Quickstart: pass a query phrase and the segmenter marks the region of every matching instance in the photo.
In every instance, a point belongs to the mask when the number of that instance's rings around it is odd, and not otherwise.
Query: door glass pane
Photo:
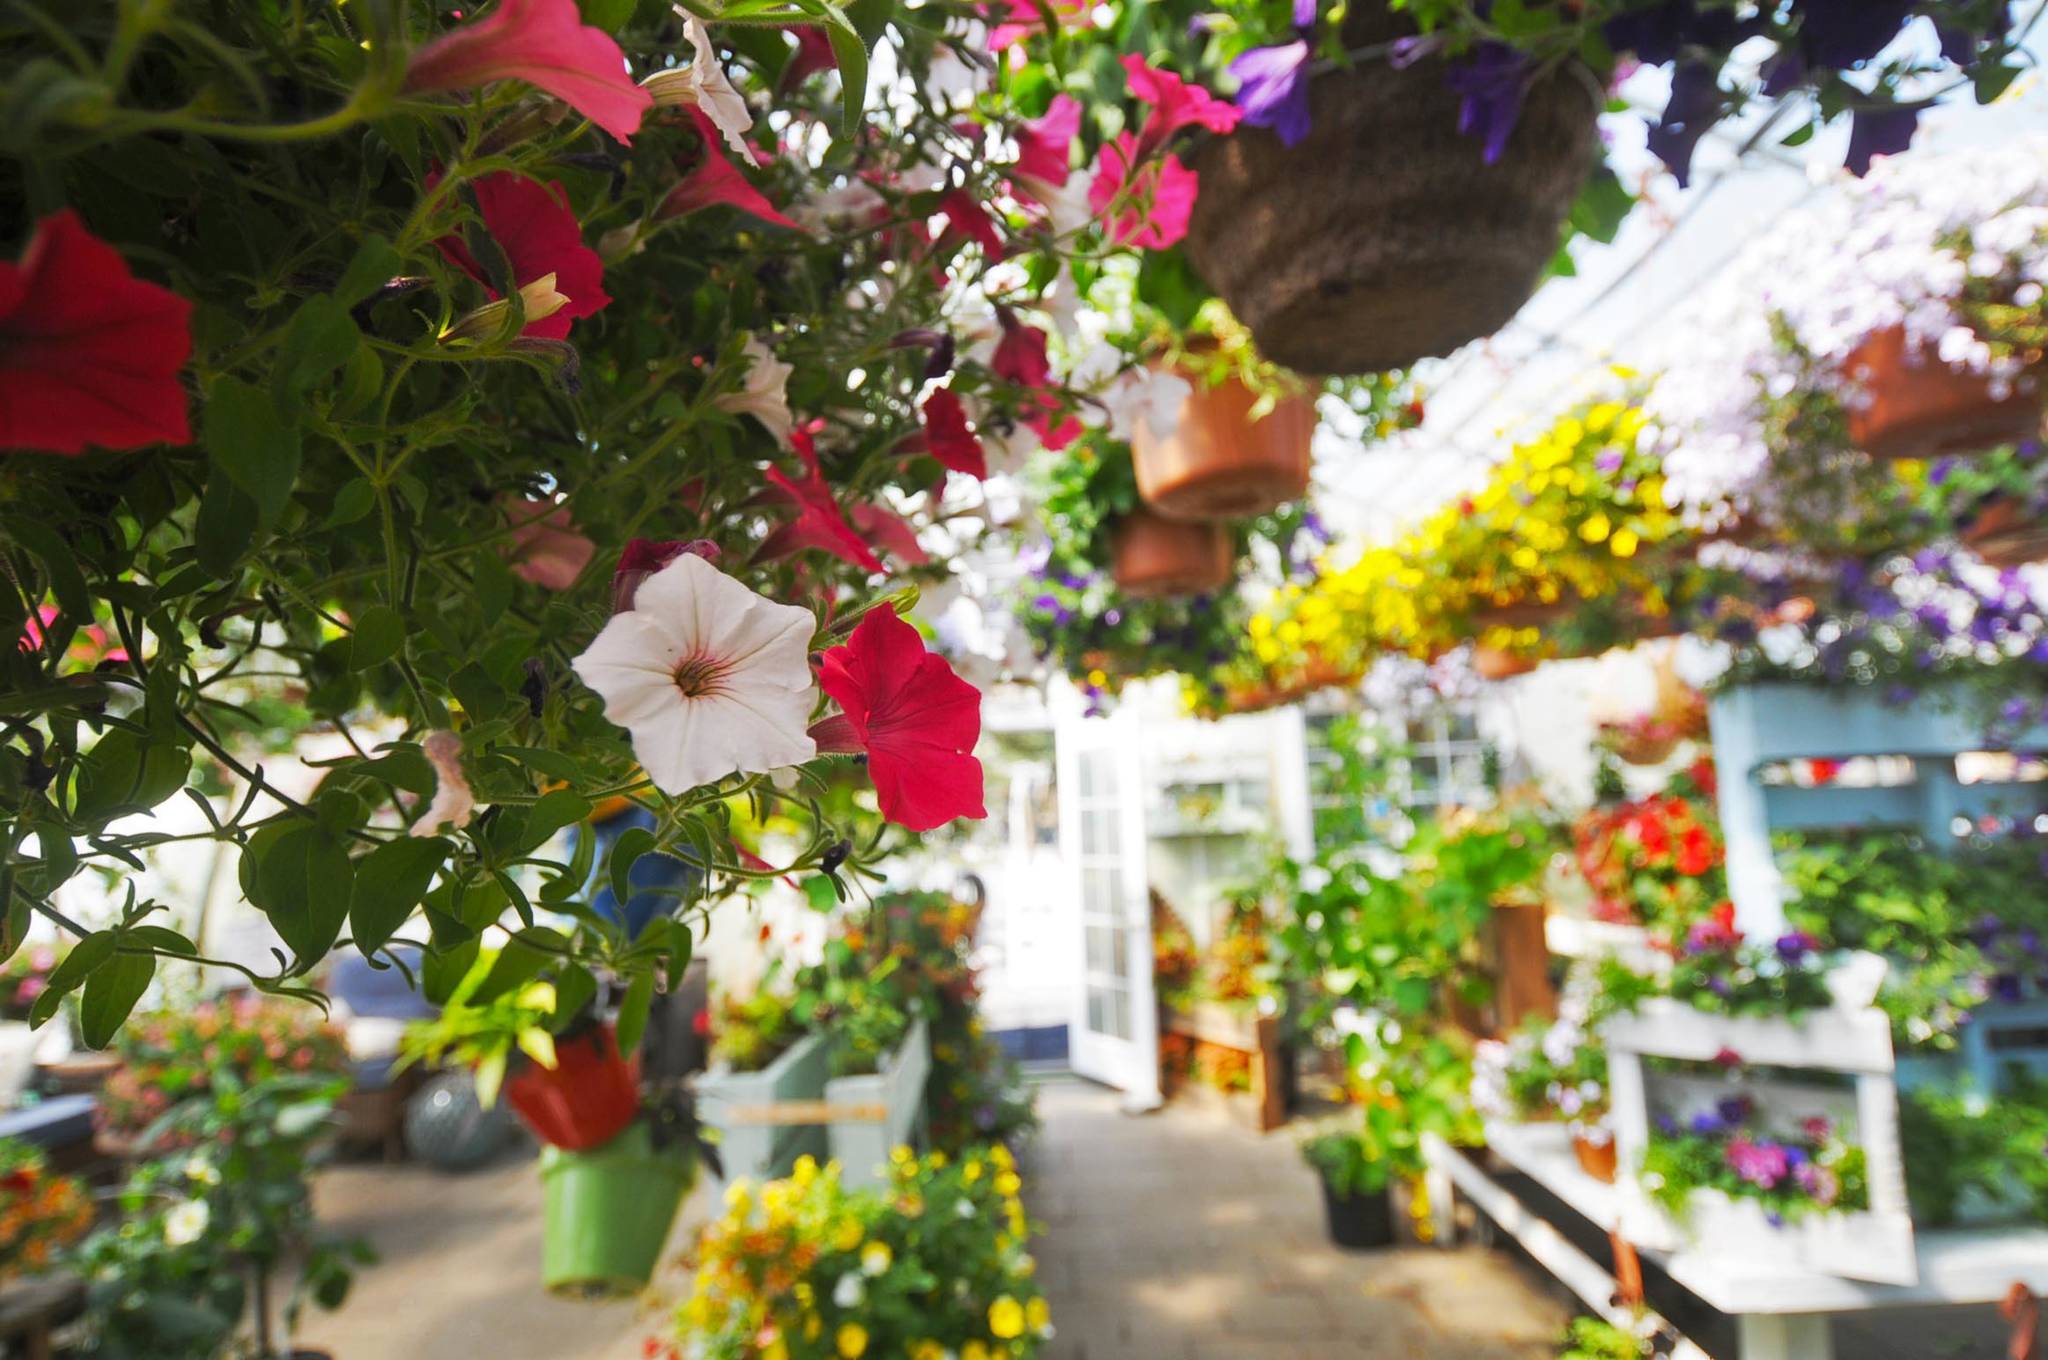
[[[1092,750],[1082,752],[1078,761],[1081,797],[1094,799],[1113,796],[1115,791],[1114,752],[1106,750]]]
[[[1109,932],[1112,939],[1112,969],[1120,979],[1127,974],[1129,968],[1128,953],[1128,944],[1129,932],[1122,928],[1115,928]]]
[[[1126,989],[1120,987],[1109,991],[1110,1019],[1113,1027],[1110,1032],[1120,1039],[1130,1040],[1134,1034],[1131,1016],[1131,1006],[1129,994]]]
[[[1086,928],[1085,935],[1086,968],[1091,972],[1108,972],[1121,953],[1122,933],[1109,927],[1091,925]]]
[[[1113,920],[1118,916],[1118,872],[1112,867],[1090,866],[1083,871],[1083,914],[1092,917],[1107,917]]]
[[[1107,989],[1091,986],[1087,990],[1087,1026],[1090,1031],[1101,1034],[1114,1034],[1113,999]]]
[[[1083,853],[1091,855],[1113,855],[1118,847],[1118,811],[1113,807],[1084,810],[1081,814],[1082,844]]]

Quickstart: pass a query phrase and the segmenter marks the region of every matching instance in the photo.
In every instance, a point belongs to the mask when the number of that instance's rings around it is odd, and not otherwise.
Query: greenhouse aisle
[[[1041,1086],[1037,1102],[1043,1129],[1026,1160],[1026,1199],[1047,1230],[1035,1248],[1057,1332],[1047,1360],[1299,1360],[1338,1355],[1350,1360],[1533,1360],[1551,1356],[1568,1315],[1502,1256],[1476,1249],[1346,1253],[1329,1245],[1317,1185],[1286,1129],[1261,1137],[1231,1122],[1221,1111],[1178,1104],[1145,1118],[1120,1114],[1115,1093],[1074,1080]]]

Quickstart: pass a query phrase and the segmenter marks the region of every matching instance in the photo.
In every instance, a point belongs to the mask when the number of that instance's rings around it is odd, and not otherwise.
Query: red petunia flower
[[[983,479],[988,471],[985,450],[977,435],[969,428],[964,408],[959,398],[949,388],[939,387],[928,394],[920,405],[920,412],[924,426],[924,447],[949,470]]]
[[[1020,151],[1012,170],[1013,181],[1026,197],[1047,201],[1065,184],[1071,171],[1072,149],[1079,132],[1082,110],[1080,103],[1064,92],[1054,96],[1044,116],[1024,122],[1014,134]]]
[[[905,519],[883,506],[873,503],[855,505],[850,512],[851,523],[865,538],[905,565],[921,565],[929,561],[929,556],[918,541],[915,528]]]
[[[980,732],[980,693],[956,675],[944,659],[926,650],[918,631],[885,605],[868,611],[845,644],[826,650],[822,659],[819,684],[843,712],[812,727],[820,751],[864,751],[882,815],[913,831],[928,831],[959,817],[984,818],[983,769],[972,753]]]
[[[573,320],[595,314],[611,301],[603,288],[603,259],[584,243],[581,224],[569,207],[566,192],[559,183],[546,185],[507,170],[480,177],[471,184],[486,230],[506,256],[515,286],[522,288],[550,274],[555,275],[555,291],[567,299],[566,305],[544,318],[527,322],[522,334],[547,339],[566,339]],[[444,257],[480,283],[496,298],[489,274],[459,236],[442,236],[435,245]]]
[[[39,222],[18,264],[0,263],[0,448],[79,454],[91,445],[114,449],[190,442],[188,398],[178,376],[191,352],[190,302],[166,289],[134,278],[118,252],[89,233],[73,212],[66,209]]]
[[[1137,139],[1137,161],[1145,161],[1180,129],[1196,125],[1218,134],[1230,133],[1242,118],[1242,112],[1235,104],[1218,98],[1199,85],[1188,84],[1171,72],[1149,66],[1138,54],[1126,54],[1121,60],[1131,95],[1153,107]]]
[[[1198,177],[1170,151],[1148,161],[1137,139],[1126,131],[1102,149],[1089,191],[1090,208],[1098,218],[1107,219],[1111,237],[1117,244],[1152,250],[1166,249],[1185,237],[1198,189]],[[1121,208],[1111,220],[1108,210],[1122,196]]]
[[[941,196],[936,212],[948,219],[947,236],[958,234],[979,244],[990,262],[1001,261],[1006,253],[1005,243],[990,214],[974,196],[963,189],[954,189]]]
[[[804,228],[780,212],[724,153],[717,128],[701,110],[692,106],[687,110],[701,135],[702,158],[665,197],[655,216],[666,221],[723,203],[768,223],[801,232]]]
[[[771,464],[764,475],[799,510],[796,519],[773,532],[761,548],[758,556],[768,560],[808,548],[819,549],[873,574],[885,569],[868,544],[852,529],[823,474],[810,432],[795,429],[789,439],[807,469],[803,480],[793,479]]]
[[[621,142],[630,142],[654,98],[630,78],[623,53],[614,40],[601,29],[584,24],[576,0],[501,0],[485,18],[465,23],[416,51],[408,63],[404,89],[413,93],[469,89],[503,79],[520,79],[564,101]]]
[[[1676,857],[1675,866],[1680,874],[1690,877],[1698,877],[1708,872],[1718,860],[1710,837],[1705,828],[1696,823],[1686,829],[1682,835]]]
[[[835,68],[838,60],[823,28],[810,25],[793,25],[784,29],[793,37],[796,45],[778,79],[778,90],[792,89],[813,73]]]
[[[998,318],[1003,332],[989,365],[996,375],[1030,390],[1033,409],[1022,416],[1025,424],[1036,432],[1046,448],[1056,451],[1068,445],[1080,432],[1079,420],[1064,412],[1062,400],[1051,390],[1052,376],[1047,350],[1048,337],[1043,331],[1023,323],[1007,308],[998,308]]]

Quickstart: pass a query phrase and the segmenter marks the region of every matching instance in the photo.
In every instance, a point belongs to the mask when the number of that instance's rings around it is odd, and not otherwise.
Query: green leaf
[[[633,975],[621,1004],[616,1023],[616,1035],[621,1054],[631,1055],[638,1047],[645,1031],[654,992],[655,976],[651,969]]]
[[[470,562],[475,589],[479,623],[487,628],[496,623],[513,599],[516,588],[516,580],[501,554],[494,548],[486,546],[471,554]]]
[[[52,971],[47,979],[46,987],[31,1006],[29,1021],[32,1027],[39,1027],[55,1014],[64,998],[88,980],[91,975],[115,955],[118,939],[116,931],[98,931],[80,939]]]
[[[579,7],[586,23],[608,32],[616,32],[625,26],[632,19],[638,4],[638,0],[579,0]]]
[[[633,896],[630,880],[631,869],[640,858],[654,849],[656,842],[655,834],[648,828],[635,826],[626,829],[620,833],[613,845],[608,864],[608,876],[616,902],[622,907]]]
[[[223,468],[216,465],[207,479],[195,523],[194,535],[198,560],[203,567],[218,578],[228,577],[255,540],[258,529],[258,507],[256,501],[239,487]]]
[[[806,878],[801,885],[812,910],[829,913],[838,903],[838,892],[831,878],[821,874]]]
[[[669,991],[676,991],[681,987],[683,975],[693,956],[694,941],[691,929],[687,922],[671,918],[669,922],[670,946],[668,965]]]
[[[265,914],[294,955],[299,973],[318,963],[334,945],[350,912],[354,867],[339,842],[321,827],[302,825],[291,827],[265,850],[254,876],[250,898]]]
[[[338,528],[362,519],[374,508],[376,501],[375,488],[368,479],[359,477],[346,483],[337,491],[328,515],[321,524],[322,529]]]
[[[156,955],[148,952],[119,952],[86,979],[79,1015],[82,1038],[87,1047],[100,1050],[110,1043],[149,985],[155,973]]]
[[[580,964],[571,964],[562,969],[556,979],[556,1012],[552,1028],[558,1032],[572,1022],[596,996],[597,988],[596,979],[588,969]]]
[[[512,759],[550,778],[567,781],[584,778],[586,772],[581,763],[566,754],[545,749],[516,746],[498,746],[496,753]]]
[[[356,866],[348,923],[356,946],[366,955],[383,946],[425,895],[433,877],[451,850],[451,842],[439,837],[404,837],[386,842],[364,857]]]
[[[345,304],[328,295],[320,295],[307,299],[294,315],[280,344],[272,377],[272,395],[279,417],[295,424],[305,391],[350,360],[361,343],[361,335]]]
[[[822,21],[840,72],[842,93],[841,122],[842,135],[851,139],[861,131],[868,75],[869,52],[866,43],[843,11],[830,0],[796,0],[799,8]]]
[[[360,242],[354,255],[330,295],[345,308],[350,308],[366,299],[401,271],[402,260],[387,240],[381,236],[371,234]]]
[[[562,829],[581,822],[590,816],[593,809],[589,800],[571,790],[558,789],[544,795],[529,810],[520,843],[525,851],[538,848]]]
[[[535,926],[521,929],[507,941],[483,980],[469,998],[470,1004],[481,1005],[511,992],[537,976],[568,948],[568,941],[560,932],[546,926]]]
[[[264,521],[274,520],[290,497],[300,466],[300,437],[296,424],[281,418],[275,405],[254,387],[232,376],[219,377],[210,389],[204,409],[204,443],[212,463],[251,498]]]
[[[475,963],[481,948],[480,941],[472,938],[428,954],[422,962],[421,988],[423,996],[432,1004],[445,1005],[457,987]]]
[[[58,619],[46,630],[45,647],[51,654],[61,655],[76,628],[93,620],[93,600],[79,566],[79,556],[75,547],[48,525],[23,515],[12,515],[0,520],[0,528],[12,539],[40,559],[47,573],[50,590],[59,608]]]
[[[397,610],[385,605],[376,605],[363,610],[354,623],[349,664],[352,670],[365,670],[388,661],[397,655],[403,647],[406,633],[404,620]]]

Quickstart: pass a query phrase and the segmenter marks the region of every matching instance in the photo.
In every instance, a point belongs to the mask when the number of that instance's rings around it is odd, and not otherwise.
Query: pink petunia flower
[[[537,317],[530,311],[522,334],[547,339],[566,339],[574,320],[595,314],[611,302],[603,287],[603,260],[583,242],[581,224],[569,207],[565,190],[559,183],[547,185],[506,170],[481,177],[470,183],[486,230],[506,256],[515,286],[522,289],[552,275],[555,291],[568,301],[549,315]],[[481,283],[494,299],[498,295],[487,272],[459,236],[449,235],[434,243],[444,258]]]
[[[1141,56],[1129,53],[1120,60],[1127,74],[1128,88],[1134,97],[1153,106],[1139,135],[1137,161],[1145,161],[1181,129],[1195,125],[1219,134],[1233,131],[1244,114],[1235,105],[1213,95],[1199,85],[1189,84],[1170,72],[1149,66]]]
[[[482,19],[469,21],[415,51],[408,64],[404,89],[413,94],[474,88],[502,79],[519,79],[561,99],[621,142],[629,142],[654,100],[630,79],[622,50],[604,30],[584,24],[576,0],[502,0]]]
[[[1165,249],[1184,239],[1198,190],[1198,177],[1170,151],[1149,162],[1138,155],[1138,141],[1127,131],[1103,147],[1098,167],[1090,186],[1089,203],[1096,216],[1107,221],[1112,239],[1118,244],[1143,249]],[[1109,215],[1113,205],[1118,207],[1113,219]]]
[[[802,232],[802,227],[779,211],[721,150],[719,130],[702,110],[693,106],[687,109],[702,138],[702,156],[665,198],[655,214],[658,220],[669,220],[718,204],[730,206],[768,223]]]
[[[1049,204],[1070,177],[1073,144],[1078,136],[1082,112],[1080,103],[1063,92],[1054,97],[1044,115],[1024,122],[1014,134],[1020,151],[1012,170],[1013,183],[1020,195]]]

